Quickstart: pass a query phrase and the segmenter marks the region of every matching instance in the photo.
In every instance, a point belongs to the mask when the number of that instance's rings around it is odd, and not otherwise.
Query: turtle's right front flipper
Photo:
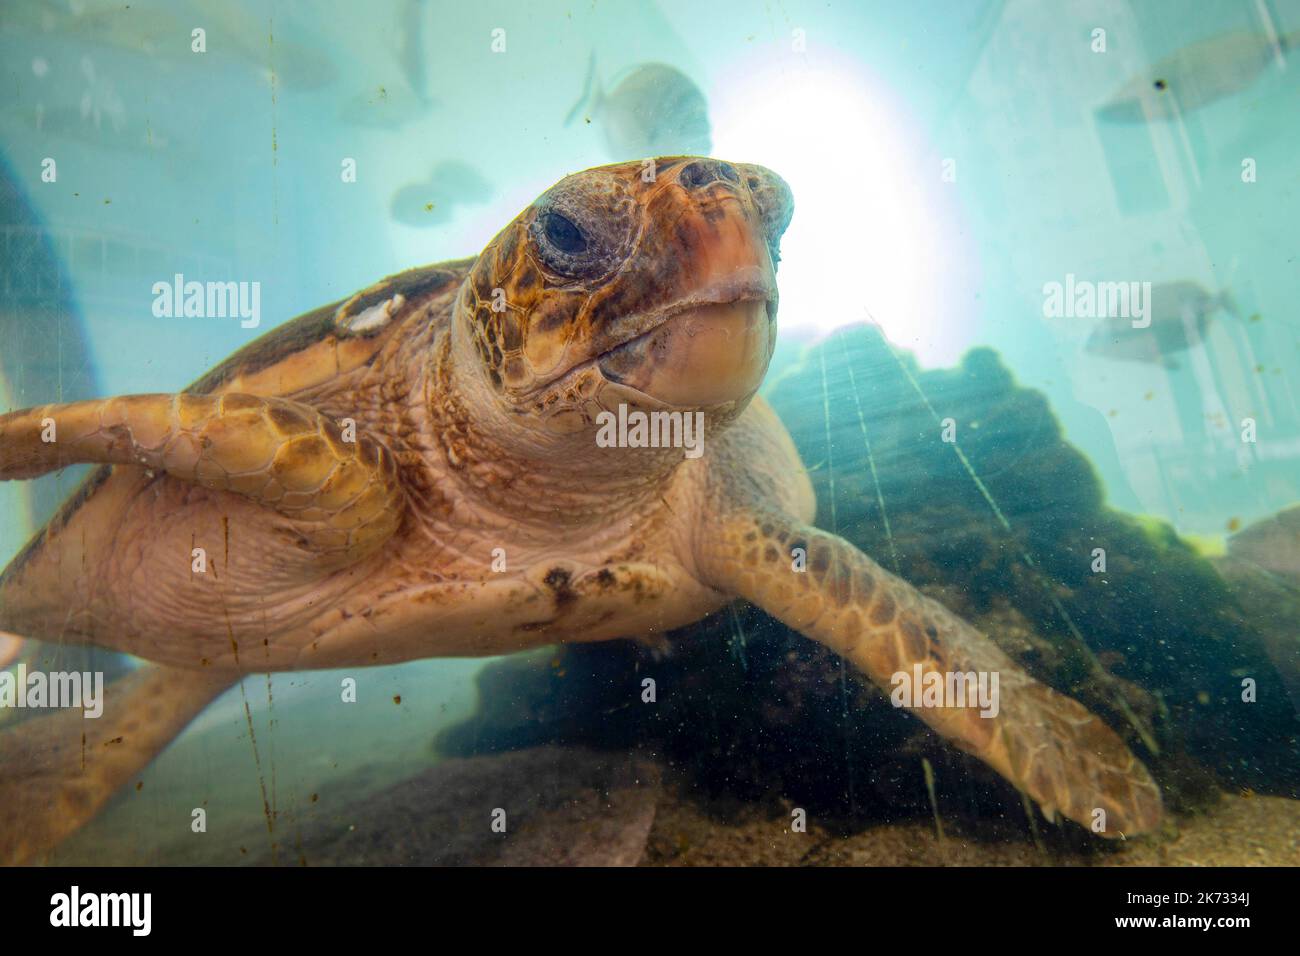
[[[44,406],[0,416],[0,480],[34,477],[70,464],[92,463],[134,466],[163,472],[207,488],[239,494],[273,510],[289,520],[300,544],[331,563],[348,564],[374,551],[389,538],[400,522],[402,492],[392,452],[364,432],[348,435],[336,422],[309,406],[291,400],[242,394],[202,395],[181,393],[144,395]]]
[[[956,745],[984,761],[1039,803],[1049,818],[1057,811],[1106,837],[1126,836],[1154,830],[1162,818],[1161,795],[1145,768],[1112,730],[1079,703],[1035,681],[977,629],[882,568],[846,540],[769,509],[746,511],[743,507],[715,518],[697,528],[695,559],[704,579],[716,589],[742,596],[799,631],[842,654],[885,690],[914,683],[918,669],[923,679],[906,707]],[[985,708],[970,699],[929,701],[920,693],[925,686],[954,686],[959,674],[967,691],[984,675],[998,678],[995,707]],[[806,567],[795,569],[792,550],[806,556]]]

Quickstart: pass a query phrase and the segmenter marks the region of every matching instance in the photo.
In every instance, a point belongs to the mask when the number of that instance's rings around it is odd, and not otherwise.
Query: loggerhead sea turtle
[[[499,233],[478,257],[408,271],[273,330],[180,392],[45,406],[0,416],[0,479],[28,478],[79,461],[101,466],[0,576],[0,629],[45,640],[86,642],[135,654],[151,663],[108,687],[100,720],[70,711],[29,719],[0,735],[0,859],[31,859],[83,824],[221,691],[247,673],[387,664],[432,656],[492,655],[561,642],[662,635],[742,597],[843,655],[882,686],[897,672],[998,672],[1001,706],[990,718],[973,706],[921,707],[915,713],[954,744],[985,761],[1043,807],[1113,836],[1149,831],[1161,820],[1161,798],[1147,771],[1112,730],[1078,703],[1032,680],[982,634],[833,534],[815,528],[813,491],[787,432],[757,392],[776,336],[778,242],[794,211],[788,185],[767,169],[702,158],[676,157],[593,169],[560,180]],[[703,454],[672,447],[602,447],[598,430],[621,412],[702,412]]]

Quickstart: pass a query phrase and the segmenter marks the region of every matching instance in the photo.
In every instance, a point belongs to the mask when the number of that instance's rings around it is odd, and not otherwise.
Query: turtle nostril
[[[696,160],[683,167],[678,176],[678,181],[685,189],[696,189],[721,180],[733,184],[739,184],[740,178],[735,168],[728,163],[710,160]]]
[[[692,162],[685,166],[678,175],[678,183],[687,189],[695,189],[713,181],[714,177],[704,162]]]

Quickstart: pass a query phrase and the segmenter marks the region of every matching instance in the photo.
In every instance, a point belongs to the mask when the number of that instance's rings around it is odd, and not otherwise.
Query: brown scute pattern
[[[327,564],[347,564],[377,549],[397,529],[404,501],[396,461],[387,448],[360,430],[354,442],[344,441],[339,425],[313,408],[290,400],[233,393],[214,396],[181,393],[177,395],[143,395],[48,406],[0,416],[0,478],[30,477],[68,464],[86,462],[139,466],[164,472],[211,489],[236,493],[268,506],[295,523],[307,547]],[[53,443],[41,442],[41,420],[53,418],[59,439]]]
[[[1144,766],[1107,725],[1075,701],[1036,682],[972,626],[882,568],[843,539],[777,514],[739,514],[699,531],[698,550],[703,571],[714,586],[742,596],[812,638],[843,654],[887,692],[893,673],[909,673],[918,662],[926,673],[998,673],[1000,713],[983,718],[975,707],[920,708],[913,712],[959,747],[982,759],[1037,802],[1050,818],[1058,812],[1090,829],[1097,809],[1106,811],[1105,837],[1131,836],[1156,829],[1162,818],[1161,795]],[[804,573],[795,573],[778,542],[785,537],[808,543],[811,567]]]
[[[314,430],[314,425],[308,417],[287,404],[278,404],[268,408],[267,415],[277,430],[284,434],[296,434]],[[337,432],[337,425],[332,429]]]
[[[465,300],[460,304],[460,314],[470,317],[469,332],[480,362],[487,372],[493,387],[499,391],[508,386],[521,389],[532,383],[526,372],[530,364],[522,356],[525,341],[523,303],[530,302],[542,293],[544,285],[534,263],[527,257],[517,256],[518,234],[523,227],[517,223],[509,227],[495,241],[499,244],[483,256],[464,287]],[[505,309],[493,311],[494,289],[503,290]],[[508,365],[512,376],[509,380],[504,376]]]
[[[882,626],[891,622],[895,618],[896,606],[891,596],[887,593],[882,593],[872,604],[869,610],[869,620],[873,625]]]

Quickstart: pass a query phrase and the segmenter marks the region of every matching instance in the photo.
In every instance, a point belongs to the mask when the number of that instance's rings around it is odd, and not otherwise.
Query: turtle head
[[[458,363],[472,363],[481,373],[481,384],[512,417],[552,435],[595,430],[600,412],[617,412],[620,404],[643,410],[703,411],[713,423],[725,423],[742,411],[763,380],[774,344],[777,297],[775,274],[779,242],[794,209],[790,192],[781,178],[762,167],[695,157],[677,157],[597,168],[566,177],[542,195],[492,241],[478,259],[462,289],[453,333]]]

